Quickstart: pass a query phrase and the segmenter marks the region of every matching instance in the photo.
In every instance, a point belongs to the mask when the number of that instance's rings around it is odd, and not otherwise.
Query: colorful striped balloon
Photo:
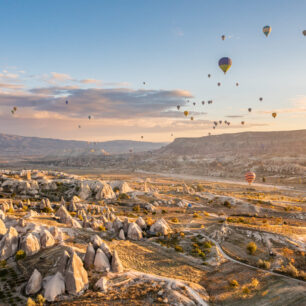
[[[268,26],[264,26],[263,28],[263,32],[266,36],[267,38],[268,36],[269,35],[271,31],[271,27],[267,25]]]
[[[245,174],[245,178],[246,180],[250,185],[255,181],[256,175],[254,172],[248,172]]]

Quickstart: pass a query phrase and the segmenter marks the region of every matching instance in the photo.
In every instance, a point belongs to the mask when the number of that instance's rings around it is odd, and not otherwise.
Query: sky
[[[221,0],[156,0],[152,1],[128,0],[90,0],[34,0],[0,0],[0,133],[30,136],[97,141],[124,139],[150,141],[169,142],[178,137],[192,137],[248,131],[265,131],[306,129],[306,37],[301,32],[306,29],[306,0],[273,0],[269,1]],[[231,57],[233,65],[225,75],[218,66],[218,60],[222,57]],[[263,33],[262,27],[269,24],[273,30],[267,38]],[[214,121],[223,121],[214,130]],[[182,114],[186,110],[190,111],[187,118]],[[272,118],[272,112],[277,112],[277,118]],[[224,124],[224,120],[231,121],[229,126]],[[226,35],[226,40],[222,40],[220,35]],[[207,100],[213,100],[212,104],[207,104]],[[12,114],[14,106],[18,110]]]

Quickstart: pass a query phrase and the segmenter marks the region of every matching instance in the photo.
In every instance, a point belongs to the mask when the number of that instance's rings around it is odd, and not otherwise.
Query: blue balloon
[[[188,205],[188,208],[191,208],[192,206],[192,204],[190,202]]]

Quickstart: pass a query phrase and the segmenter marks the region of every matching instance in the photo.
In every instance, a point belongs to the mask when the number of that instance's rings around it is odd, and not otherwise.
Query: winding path
[[[297,279],[293,277],[288,276],[283,274],[278,273],[268,270],[253,266],[242,262],[235,259],[231,257],[225,253],[220,245],[217,241],[202,233],[201,233],[205,238],[213,242],[224,257],[228,260],[247,267],[253,269],[267,273],[280,277],[281,277],[296,281],[297,282],[302,285],[305,285],[306,282],[302,280]]]

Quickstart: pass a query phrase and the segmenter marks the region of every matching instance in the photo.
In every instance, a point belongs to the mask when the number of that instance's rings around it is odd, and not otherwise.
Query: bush
[[[185,236],[184,232],[180,232],[180,236],[182,237],[186,237]]]
[[[257,244],[256,246],[255,242],[252,241],[248,243],[247,247],[247,251],[252,255],[256,252],[257,248]]]
[[[43,295],[39,294],[38,296],[37,294],[36,301],[36,305],[43,306],[45,302],[45,297],[44,299]]]
[[[154,222],[155,221],[151,218],[149,216],[146,220],[146,222],[147,226],[151,226]]]
[[[28,206],[27,205],[23,205],[22,210],[24,211],[28,211]]]
[[[76,212],[70,212],[70,214],[73,218],[74,217],[76,216]]]
[[[287,274],[292,275],[290,276],[297,277],[299,275],[299,271],[297,269],[294,265],[291,264],[293,263],[289,263],[286,267],[284,266],[282,266],[282,271]]]
[[[137,205],[133,206],[133,211],[138,212],[140,212],[140,205]]]
[[[98,228],[98,230],[102,231],[106,231],[106,230],[105,226],[101,225],[99,225]]]
[[[113,190],[115,193],[117,192],[121,192],[120,191],[119,187],[114,187]]]
[[[170,220],[174,223],[178,223],[180,221],[176,218],[177,217],[173,218]]]
[[[162,209],[161,213],[164,214],[166,214],[166,210]]]
[[[176,244],[175,249],[177,252],[183,252],[183,248],[181,246],[177,245]]]
[[[15,257],[17,261],[26,257],[25,251],[23,250],[18,250],[15,256]]]
[[[194,214],[193,212],[193,218],[200,218],[200,215],[199,214],[195,212]]]
[[[259,283],[258,279],[254,278],[252,278],[251,286],[254,288],[256,288],[259,284]]]
[[[266,260],[259,259],[258,261],[258,265],[260,268],[269,269],[270,269],[271,264],[270,263],[269,261],[264,261]]]
[[[29,297],[27,301],[27,304],[25,305],[30,306],[36,306],[36,302],[34,301]]]
[[[49,207],[45,207],[43,210],[43,212],[48,213],[52,213],[53,211],[53,209]]]
[[[0,262],[0,266],[1,268],[5,268],[6,264],[7,264],[6,260],[1,260]]]
[[[246,286],[245,286],[242,291],[244,294],[249,295],[250,293],[250,289]]]
[[[229,281],[230,286],[234,288],[238,288],[239,286],[239,284],[237,280],[234,279]]]
[[[228,208],[231,208],[232,207],[230,202],[228,201],[224,201],[223,205]]]
[[[205,241],[203,245],[204,247],[205,248],[209,249],[213,246],[212,245],[210,241]]]
[[[121,200],[126,200],[130,199],[129,195],[128,195],[125,193],[121,193],[120,195],[119,193],[118,199]]]

